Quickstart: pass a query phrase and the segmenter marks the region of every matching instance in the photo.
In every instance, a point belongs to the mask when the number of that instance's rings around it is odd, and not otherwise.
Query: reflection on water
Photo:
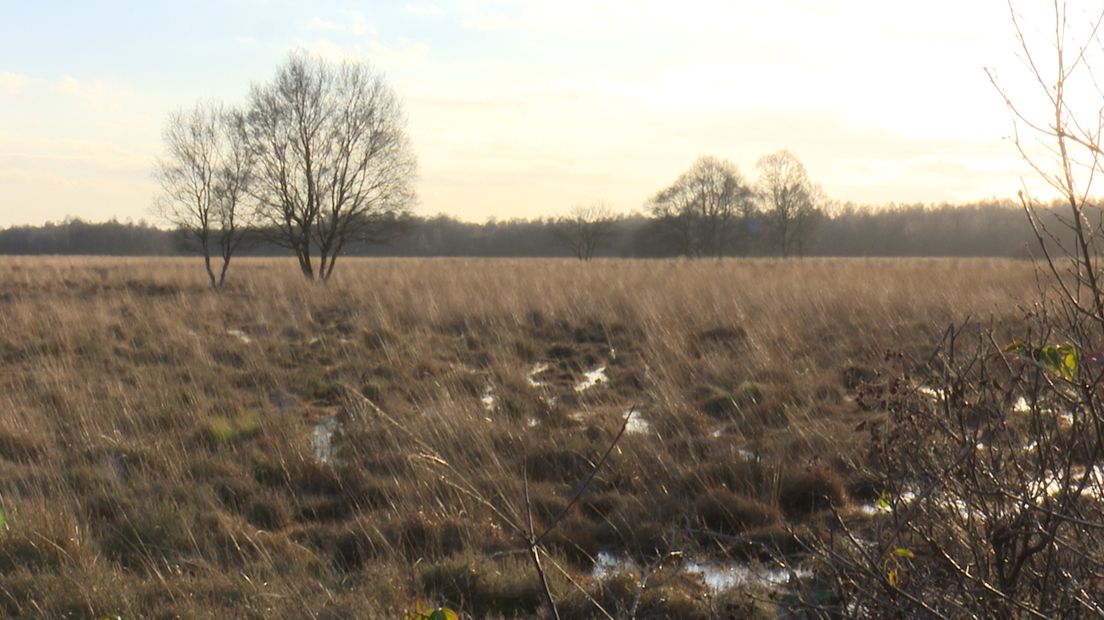
[[[699,561],[687,563],[682,569],[688,576],[699,579],[714,595],[739,586],[754,585],[776,590],[788,585],[793,581],[810,578],[813,574],[810,569],[803,567],[770,567],[759,563]],[[624,572],[640,576],[640,567],[632,559],[616,556],[607,552],[601,552],[597,555],[591,575],[595,580],[602,580]]]
[[[311,430],[310,445],[315,459],[322,463],[328,463],[333,460],[334,454],[333,436],[340,426],[336,416],[330,415],[314,421]]]

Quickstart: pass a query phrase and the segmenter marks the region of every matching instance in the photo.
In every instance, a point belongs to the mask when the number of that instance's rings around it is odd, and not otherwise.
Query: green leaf
[[[458,614],[449,608],[440,608],[435,610],[428,616],[428,620],[458,620]]]
[[[914,553],[910,550],[903,548],[897,548],[892,551],[898,557],[902,557],[912,559],[915,557]]]
[[[1063,375],[1068,379],[1072,379],[1078,368],[1079,364],[1079,356],[1078,351],[1071,346],[1067,345],[1068,349],[1063,352],[1062,364]]]
[[[1049,371],[1067,380],[1073,380],[1080,365],[1080,353],[1074,345],[1067,343],[1057,344],[1047,344],[1031,350],[1018,339],[1006,346],[1005,351],[1015,351],[1021,355],[1032,358]]]
[[[892,499],[888,491],[883,491],[880,495],[877,501],[877,506],[882,509],[889,509],[891,504],[890,503]]]

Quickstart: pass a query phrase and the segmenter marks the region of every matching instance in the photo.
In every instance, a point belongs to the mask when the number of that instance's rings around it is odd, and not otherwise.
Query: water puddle
[[[328,463],[333,462],[335,451],[333,440],[334,435],[341,426],[335,414],[316,419],[311,426],[310,446],[314,457],[318,462]]]
[[[769,567],[758,563],[732,562],[715,562],[702,561],[687,563],[682,570],[688,576],[698,580],[715,595],[737,587],[748,585],[758,585],[777,591],[793,581],[810,578],[814,575],[810,569],[802,567]],[[619,557],[607,552],[599,552],[590,576],[597,580],[603,580],[622,573],[640,574],[640,567],[631,559]]]
[[[281,413],[288,413],[298,408],[298,402],[291,396],[284,394],[277,393],[269,396],[269,403]]]
[[[600,581],[612,576],[622,573],[636,570],[636,566],[634,562],[625,558],[619,558],[611,553],[603,552],[599,552],[596,557],[594,566],[590,575],[595,579]]]
[[[693,563],[686,564],[685,572],[689,575],[699,578],[713,594],[718,594],[738,586],[749,585],[760,585],[774,590],[795,581],[812,577],[812,571],[806,568],[772,568],[756,564],[732,563]]]
[[[550,369],[550,365],[542,362],[533,366],[527,376],[527,380],[531,387],[541,387],[547,384],[546,382],[538,380],[536,377]]]
[[[874,516],[888,514],[892,512],[891,506],[887,503],[874,503],[870,504],[861,504],[858,508],[861,513],[868,516]]]
[[[496,407],[496,400],[492,388],[487,388],[482,394],[480,399],[486,411],[494,411]]]
[[[622,414],[628,416],[628,421],[626,425],[626,433],[633,434],[650,434],[652,430],[651,424],[641,416],[638,410],[632,409]]]
[[[608,379],[605,373],[606,369],[606,365],[602,365],[592,370],[584,373],[584,379],[577,384],[574,388],[576,392],[583,392],[595,386],[600,383],[607,382]]]

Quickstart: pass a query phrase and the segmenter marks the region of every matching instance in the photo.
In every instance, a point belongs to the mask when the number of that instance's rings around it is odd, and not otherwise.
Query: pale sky
[[[784,148],[794,151],[831,199],[861,203],[966,201],[1014,195],[1028,170],[1007,139],[1012,122],[983,70],[990,66],[1003,77],[1022,73],[1004,0],[737,0],[710,2],[695,0],[416,0],[385,2],[251,0],[123,1],[0,0],[0,226],[66,218],[155,220],[150,208],[157,190],[151,175],[167,114],[207,98],[242,104],[251,83],[267,81],[292,49],[301,48],[330,57],[364,59],[385,75],[402,100],[419,162],[418,214],[446,213],[468,220],[556,215],[581,202],[604,200],[623,213],[641,209],[649,197],[670,183],[701,154],[730,159],[751,179],[759,156]]]

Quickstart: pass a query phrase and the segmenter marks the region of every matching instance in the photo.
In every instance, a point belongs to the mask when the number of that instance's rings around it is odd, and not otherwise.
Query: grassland
[[[870,415],[854,399],[863,382],[875,378],[888,352],[921,357],[951,321],[1016,321],[1020,303],[1035,297],[1032,265],[994,260],[607,261],[479,260],[344,260],[328,287],[303,282],[289,261],[261,260],[236,262],[226,292],[212,295],[195,260],[27,259],[0,262],[0,506],[6,521],[0,536],[0,615],[16,617],[397,617],[419,600],[452,606],[473,617],[532,615],[541,608],[541,586],[507,521],[526,521],[525,486],[538,527],[558,513],[616,434],[628,408],[638,416],[580,502],[549,537],[552,588],[566,617],[595,616],[588,595],[615,613],[628,607],[636,591],[629,575],[592,576],[600,551],[645,564],[673,550],[700,562],[760,559],[760,544],[799,555],[801,533],[829,529],[828,505],[854,520],[878,493],[864,473],[865,435],[854,428]],[[714,594],[683,572],[655,582],[640,598],[639,617],[740,617],[772,613],[768,593],[749,585]],[[605,380],[582,390],[588,372]]]

